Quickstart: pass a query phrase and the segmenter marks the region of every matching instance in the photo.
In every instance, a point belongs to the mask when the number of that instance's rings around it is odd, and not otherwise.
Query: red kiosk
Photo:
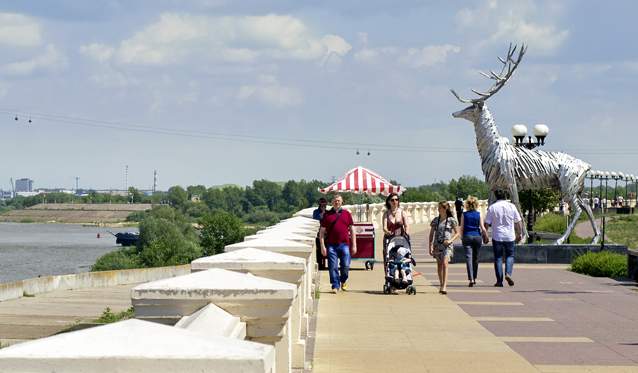
[[[401,194],[406,188],[393,185],[383,177],[372,171],[363,167],[359,166],[346,173],[342,179],[324,188],[318,189],[323,194],[344,192],[389,195],[391,193]],[[375,258],[375,232],[373,223],[368,221],[362,221],[370,219],[366,206],[366,212],[361,209],[352,212],[354,216],[358,216],[360,222],[354,224],[357,236],[357,253],[351,258],[354,260],[365,260],[365,268],[371,270],[374,268]],[[319,263],[321,252],[317,248],[317,258]]]

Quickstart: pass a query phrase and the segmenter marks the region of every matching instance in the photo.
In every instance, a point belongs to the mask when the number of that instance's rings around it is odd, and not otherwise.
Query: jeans
[[[348,278],[348,272],[351,260],[349,245],[344,243],[335,245],[329,244],[327,248],[328,267],[331,285],[333,289],[339,289],[341,284],[346,282]]]
[[[479,250],[482,245],[482,236],[464,236],[462,239],[462,243],[465,249],[466,257],[466,266],[468,278],[469,281],[475,281],[477,277],[478,270],[479,256]]]
[[[509,276],[513,275],[512,274],[514,261],[514,253],[515,241],[493,241],[494,261],[494,265],[497,283],[502,285],[503,281],[503,255],[505,255],[505,274]]]

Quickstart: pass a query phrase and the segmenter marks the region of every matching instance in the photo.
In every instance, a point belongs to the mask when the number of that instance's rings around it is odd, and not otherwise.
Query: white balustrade
[[[295,284],[298,288],[298,295],[294,301],[291,313],[291,331],[290,335],[292,343],[292,368],[305,369],[305,338],[307,334],[309,317],[303,306],[303,281],[306,269],[305,259],[258,249],[248,248],[197,259],[191,263],[193,272],[217,268],[252,274],[261,277]]]
[[[166,323],[174,324],[176,320],[184,316],[191,315],[209,303],[213,303],[229,313],[240,318],[246,325],[246,337],[251,341],[275,345],[276,373],[289,373],[291,369],[291,322],[289,318],[297,292],[297,286],[289,283],[222,269],[210,269],[203,271],[143,284],[132,289],[132,302],[137,318]]]
[[[9,346],[0,350],[0,371],[18,373],[81,372],[139,372],[172,373],[177,372],[190,373],[214,371],[232,373],[248,372],[261,373],[272,373],[275,363],[275,352],[272,346],[233,338],[214,336],[203,337],[199,334],[183,329],[140,320],[131,319],[102,326],[66,333]]]

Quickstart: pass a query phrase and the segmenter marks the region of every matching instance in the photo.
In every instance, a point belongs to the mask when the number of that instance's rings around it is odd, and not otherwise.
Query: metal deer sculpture
[[[495,82],[487,92],[472,91],[480,97],[472,99],[463,99],[454,90],[450,90],[459,101],[471,104],[466,108],[451,115],[456,118],[463,118],[473,123],[475,132],[478,151],[481,159],[483,172],[492,192],[499,189],[509,191],[512,201],[520,212],[521,208],[518,196],[518,190],[535,190],[547,188],[559,189],[564,202],[569,203],[570,209],[575,214],[565,232],[554,244],[563,244],[574,228],[583,209],[588,216],[594,231],[593,244],[600,240],[600,231],[595,221],[590,207],[581,198],[581,193],[584,189],[584,179],[591,166],[587,163],[562,152],[550,152],[511,145],[508,139],[500,135],[491,113],[485,102],[500,90],[511,77],[521,61],[527,48],[522,44],[516,57],[517,46],[510,45],[506,58],[498,58],[503,65],[499,73],[492,71],[488,74],[480,73]],[[493,192],[489,200],[493,201]]]

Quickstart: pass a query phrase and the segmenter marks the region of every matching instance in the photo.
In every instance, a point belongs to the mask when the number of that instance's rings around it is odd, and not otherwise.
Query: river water
[[[88,227],[72,224],[48,224],[0,223],[0,283],[48,275],[67,274],[90,271],[90,266],[94,264],[97,258],[108,252],[115,250],[120,246],[115,244],[115,238],[108,231],[114,232],[133,231],[138,228],[118,228]],[[96,238],[99,232],[102,238]]]

